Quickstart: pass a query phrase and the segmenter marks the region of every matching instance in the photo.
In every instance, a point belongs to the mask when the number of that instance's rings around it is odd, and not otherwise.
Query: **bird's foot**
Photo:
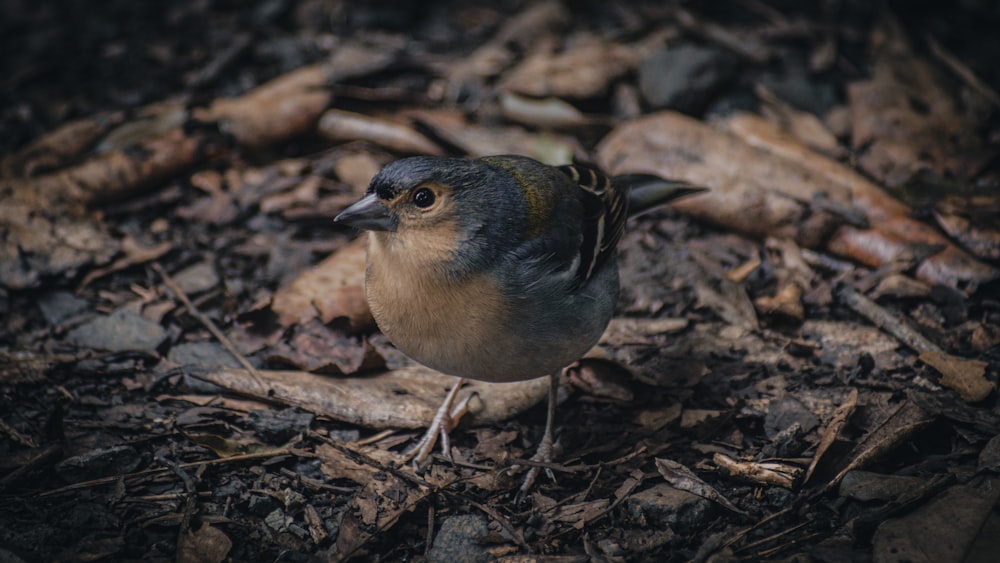
[[[456,403],[456,398],[460,389],[465,383],[464,379],[459,378],[442,403],[427,430],[421,438],[403,454],[404,461],[412,461],[418,468],[423,469],[429,460],[434,447],[440,435],[442,452],[445,458],[451,460],[449,432],[455,428],[461,419],[468,411],[469,402],[475,393],[470,393]]]
[[[555,414],[559,381],[559,374],[552,374],[550,380],[546,425],[543,436],[534,455],[529,460],[541,463],[552,463],[553,457]],[[519,494],[524,496],[534,484],[542,468],[535,464],[528,471],[522,483]],[[547,475],[554,480],[554,474],[546,468]]]

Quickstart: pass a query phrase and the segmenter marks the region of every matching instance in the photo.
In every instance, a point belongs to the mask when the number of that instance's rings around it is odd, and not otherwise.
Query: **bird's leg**
[[[550,375],[546,424],[543,436],[531,461],[548,463],[552,461],[554,438],[555,415],[560,372]],[[532,466],[526,475],[520,489],[521,494],[527,493],[533,485],[542,467]],[[552,478],[551,471],[547,470]]]
[[[458,378],[456,383],[447,395],[439,408],[427,430],[420,440],[404,453],[404,461],[412,460],[419,466],[423,465],[429,458],[440,434],[442,440],[442,448],[444,456],[450,460],[450,446],[448,434],[457,424],[458,420],[467,410],[471,394],[456,405],[454,403],[460,389],[465,383],[464,378]]]

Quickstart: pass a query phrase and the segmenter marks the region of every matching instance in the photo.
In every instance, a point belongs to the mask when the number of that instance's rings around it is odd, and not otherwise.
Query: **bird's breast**
[[[514,374],[495,357],[498,342],[509,330],[508,314],[504,306],[504,295],[497,283],[487,274],[469,275],[460,280],[448,279],[444,264],[419,259],[411,252],[400,252],[384,239],[371,237],[366,274],[366,295],[374,318],[380,329],[394,345],[416,361],[447,374],[483,380],[503,380],[526,379],[543,374]]]
[[[617,267],[607,267],[607,283],[588,286],[587,291],[544,298],[535,294],[539,288],[525,288],[519,293],[504,287],[489,273],[470,274],[458,279],[448,278],[446,264],[428,259],[428,255],[401,251],[388,236],[377,232],[370,239],[366,276],[366,294],[373,315],[381,331],[402,351],[416,361],[447,374],[485,381],[499,382],[524,380],[551,374],[580,357],[596,343],[612,314],[617,287]]]

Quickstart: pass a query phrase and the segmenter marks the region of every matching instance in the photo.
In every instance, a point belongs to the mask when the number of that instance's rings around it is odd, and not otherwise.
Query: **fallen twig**
[[[157,262],[151,266],[160,276],[167,287],[184,305],[188,313],[206,327],[211,333],[223,346],[248,372],[257,384],[265,393],[269,388],[264,382],[259,373],[241,353],[237,350],[235,346],[221,331],[214,322],[196,308],[183,290],[166,272]]]

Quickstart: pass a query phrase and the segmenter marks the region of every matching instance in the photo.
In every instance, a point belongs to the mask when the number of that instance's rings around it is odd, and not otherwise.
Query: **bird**
[[[414,156],[391,162],[375,175],[363,196],[336,216],[334,222],[368,231],[365,294],[377,326],[395,347],[420,364],[458,378],[424,436],[405,455],[420,465],[429,458],[440,433],[446,458],[450,456],[447,439],[456,397],[465,379],[504,383],[550,376],[546,427],[533,460],[551,462],[558,377],[563,368],[585,355],[598,341],[613,316],[620,286],[616,254],[629,215],[705,190],[703,188],[642,173],[611,177],[595,167],[579,164],[547,165],[525,156],[499,155],[477,158]],[[528,471],[522,491],[530,487],[538,472],[537,463]]]

